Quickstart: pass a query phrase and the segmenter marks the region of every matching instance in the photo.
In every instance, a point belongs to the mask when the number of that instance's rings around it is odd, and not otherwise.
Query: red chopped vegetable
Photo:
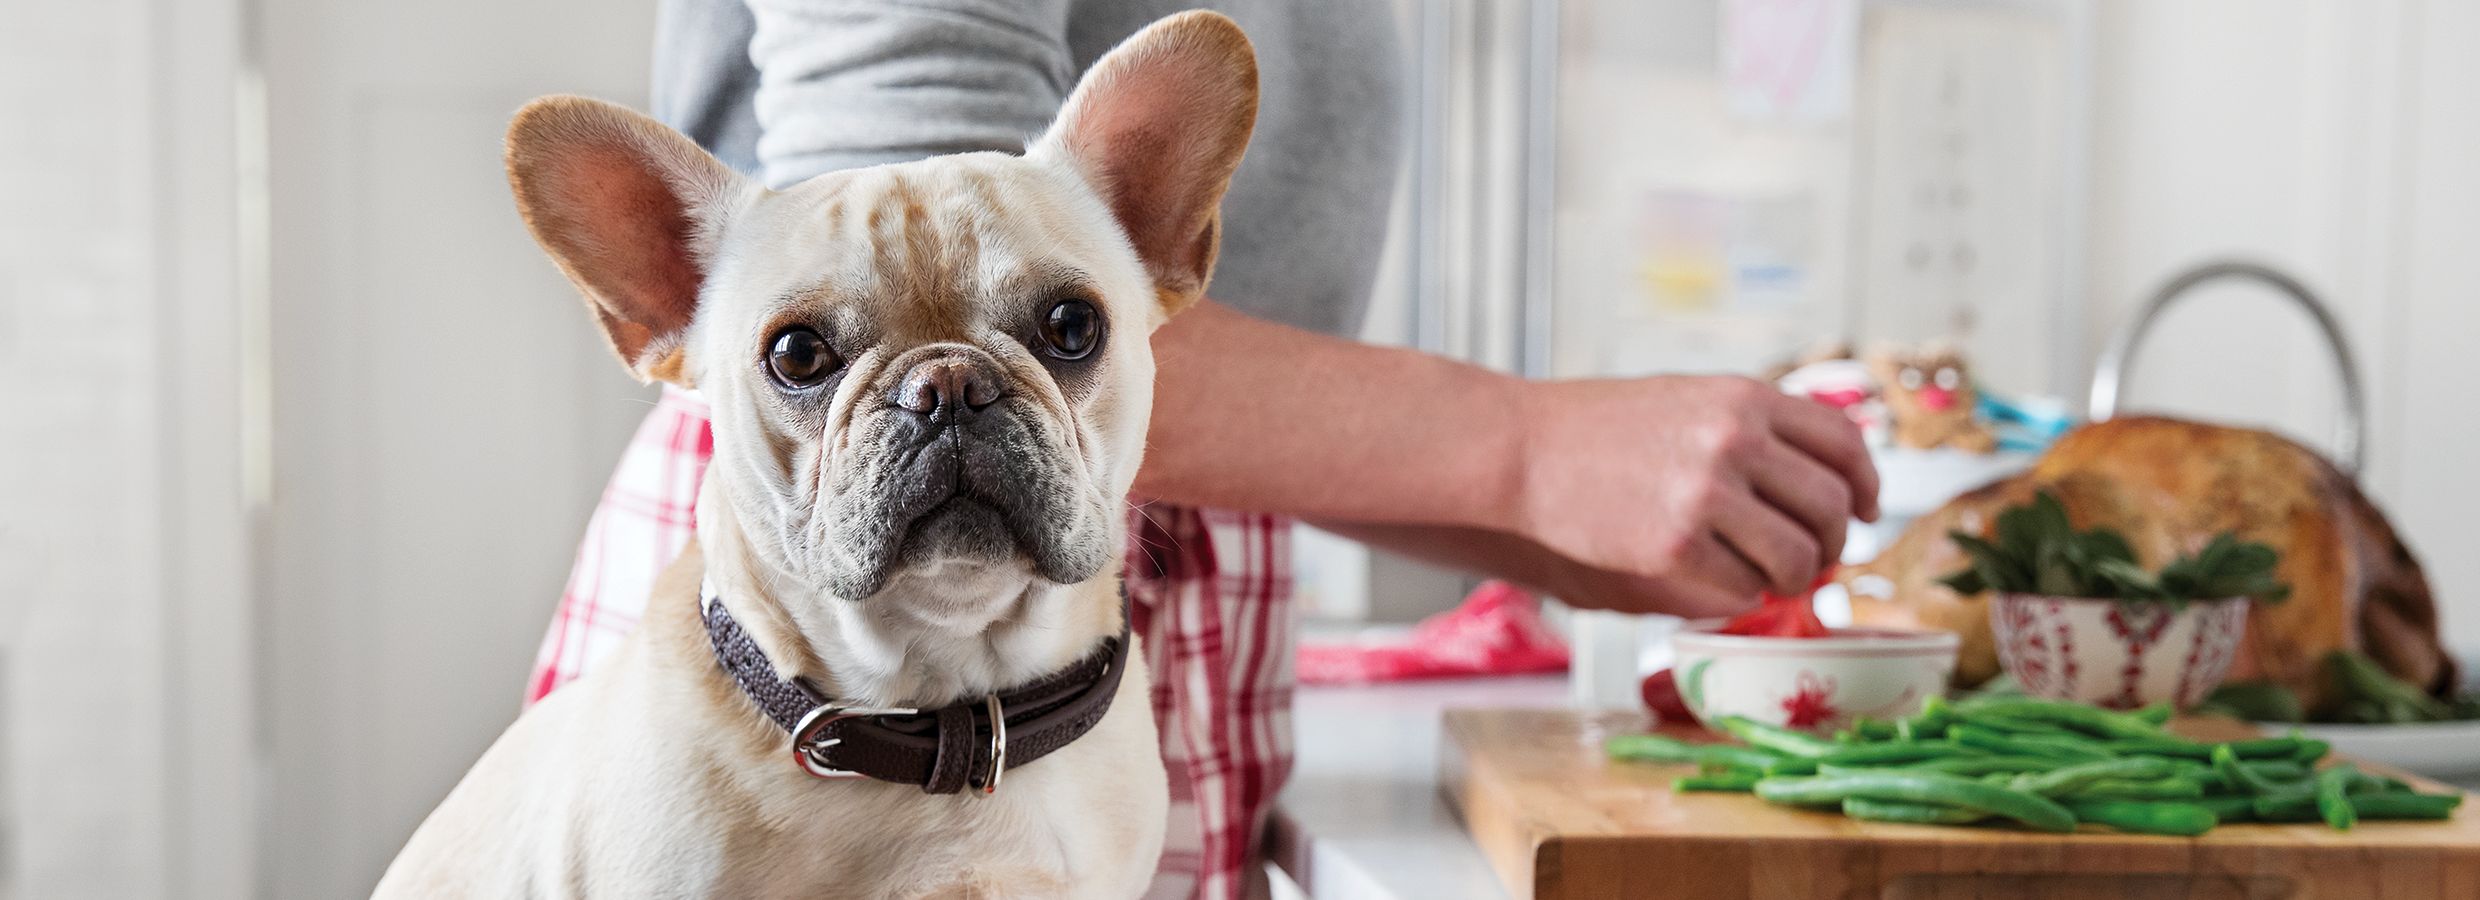
[[[1807,598],[1788,598],[1766,597],[1758,609],[1728,621],[1719,632],[1732,635],[1801,638],[1827,637],[1830,632],[1816,616]]]
[[[1770,594],[1762,594],[1759,608],[1727,621],[1719,630],[1721,634],[1798,638],[1818,638],[1830,636],[1831,632],[1815,614],[1811,600],[1815,591],[1830,581],[1834,571],[1830,567],[1810,588],[1808,592],[1796,597],[1780,597]]]
[[[1640,689],[1642,699],[1647,708],[1664,720],[1685,722],[1693,720],[1693,713],[1687,706],[1677,685],[1674,669],[1666,668],[1652,673],[1643,680]]]

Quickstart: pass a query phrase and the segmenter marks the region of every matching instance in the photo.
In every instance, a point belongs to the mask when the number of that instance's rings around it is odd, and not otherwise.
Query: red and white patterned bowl
[[[2247,598],[2192,602],[2176,608],[2166,604],[2002,593],[1991,600],[1990,620],[2002,666],[2028,694],[2125,710],[2165,702],[2184,709],[2201,701],[2223,681],[2244,634],[2249,605]]]
[[[1795,638],[1716,634],[1721,621],[1693,622],[1672,636],[1675,670],[1683,700],[1702,721],[1734,715],[1765,723],[1822,732],[1842,728],[1858,717],[1889,719],[1916,714],[1929,697],[1943,693],[1955,666],[1960,639],[1952,632],[1856,628],[1835,629],[1829,638]]]

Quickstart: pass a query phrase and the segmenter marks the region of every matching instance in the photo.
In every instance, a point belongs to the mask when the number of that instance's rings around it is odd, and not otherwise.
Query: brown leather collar
[[[717,662],[761,711],[790,735],[792,760],[809,774],[828,778],[861,777],[917,786],[932,794],[956,793],[969,785],[986,794],[996,792],[1005,771],[1056,751],[1091,730],[1110,708],[1127,663],[1130,642],[1124,609],[1122,632],[1069,667],[1012,689],[930,710],[862,707],[829,701],[804,681],[783,679],[758,646],[730,615],[709,585],[700,586],[703,618]]]

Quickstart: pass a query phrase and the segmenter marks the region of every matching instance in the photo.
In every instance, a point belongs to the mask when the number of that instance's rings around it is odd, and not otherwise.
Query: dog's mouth
[[[1036,576],[1060,584],[1089,579],[1103,561],[1094,527],[1079,502],[1072,468],[1017,415],[987,414],[968,426],[924,427],[908,422],[885,429],[872,465],[826,495],[840,562],[831,580],[840,595],[857,598],[872,595],[899,571],[948,563],[1024,563]]]
[[[927,564],[945,559],[998,560],[1016,556],[1031,557],[1035,549],[1018,533],[1021,517],[1000,501],[984,493],[959,473],[944,490],[927,489],[913,499],[917,508],[908,516],[897,514],[902,523],[892,552],[897,566]]]

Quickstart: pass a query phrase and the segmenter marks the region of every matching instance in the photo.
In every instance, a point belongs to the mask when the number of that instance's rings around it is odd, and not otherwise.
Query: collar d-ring
[[[998,789],[1006,767],[1007,739],[1004,705],[997,693],[985,696],[987,713],[991,724],[991,737],[989,745],[990,766],[988,779],[981,789],[983,796],[994,795]]]

